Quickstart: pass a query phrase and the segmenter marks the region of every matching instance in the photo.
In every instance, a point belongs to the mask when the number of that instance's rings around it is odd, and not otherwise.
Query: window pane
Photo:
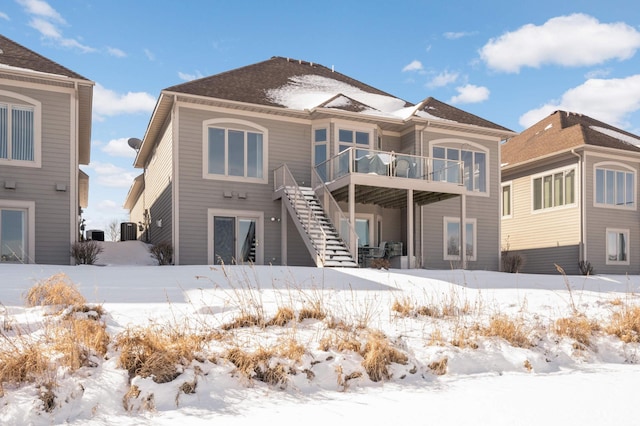
[[[626,173],[626,186],[625,184],[626,193],[625,197],[627,206],[633,206],[633,205],[635,201],[634,193],[635,195],[634,182],[634,174],[632,173]]]
[[[472,223],[467,223],[465,228],[466,234],[465,236],[466,240],[466,253],[465,253],[467,257],[473,257],[474,255],[474,244],[473,244],[475,239],[474,236],[474,224]]]
[[[253,219],[238,219],[238,241],[242,244],[239,259],[243,262],[255,262],[256,242],[256,221]]]
[[[566,172],[565,179],[565,204],[571,204],[575,203],[575,169],[570,171]]]
[[[542,178],[535,178],[533,184],[534,194],[533,198],[534,210],[538,210],[542,208]]]
[[[544,176],[543,179],[543,204],[544,208],[547,208],[552,207],[552,176],[550,175],[548,176]]]
[[[447,255],[452,256],[460,256],[460,237],[459,232],[460,226],[459,222],[447,222],[446,225],[447,229],[446,230],[447,240],[446,238],[447,250]]]
[[[315,132],[315,139],[314,137],[315,142],[326,142],[327,140],[327,129],[316,129]]]
[[[502,214],[503,216],[507,216],[511,215],[511,187],[512,186],[508,185],[502,187],[502,195],[503,209]]]
[[[7,105],[0,104],[0,158],[4,158],[4,159],[8,158],[8,146],[7,142],[8,128],[8,120]]]
[[[327,181],[327,177],[328,163],[325,163],[327,159],[327,148],[326,144],[316,144],[314,152],[315,164],[316,166],[323,163],[321,166],[317,167],[317,171],[319,175],[323,181]]]
[[[365,145],[369,146],[369,134],[364,132],[356,132],[356,144]]]
[[[23,107],[13,107],[11,120],[12,124],[12,158],[17,160],[34,161],[34,126],[33,117],[34,115],[33,108]]]
[[[455,149],[447,148],[447,159],[452,161],[447,161],[446,167],[447,181],[451,183],[460,183],[460,177],[459,164],[457,161],[459,160],[460,154],[459,150]]]
[[[616,261],[617,259],[617,233],[613,232],[608,232],[607,235],[607,252],[608,260],[611,261]]]
[[[263,178],[263,151],[262,134],[256,133],[247,133],[247,177]]]
[[[366,246],[370,245],[369,234],[369,220],[365,219],[356,219],[355,230],[359,239],[358,246]]]
[[[433,157],[435,158],[439,158],[444,159],[445,157],[445,149],[441,147],[434,147],[433,150]]]
[[[596,169],[596,203],[600,204],[604,204],[605,200],[605,172],[601,169]]]
[[[340,129],[339,132],[339,141],[342,142],[353,143],[353,132],[348,130],[344,130]]]
[[[224,263],[225,264],[232,264],[235,260],[235,217],[228,217],[216,216],[214,219],[214,264]]]
[[[25,220],[26,214],[24,210],[0,210],[0,262],[26,262],[26,243]]]
[[[621,206],[625,206],[625,199],[624,201],[625,193],[625,187],[624,189],[625,181],[625,172],[617,171],[615,177],[616,175],[616,205]]]
[[[627,260],[626,249],[626,240],[625,233],[619,233],[618,236],[619,240],[618,257],[618,261],[625,261]]]
[[[482,192],[486,192],[486,153],[475,152],[475,157],[474,184],[474,190]]]
[[[462,157],[464,174],[464,182],[467,190],[474,190],[474,177],[472,173],[473,171],[473,152],[469,151],[464,151],[463,149],[462,153]],[[449,165],[453,166],[453,162]]]
[[[214,128],[209,128],[209,136],[208,163],[209,161],[208,170],[209,174],[218,174],[225,175],[225,133],[224,129]]]
[[[556,173],[554,176],[554,186],[553,190],[554,202],[553,206],[560,206],[564,204],[563,195],[563,173]]]
[[[610,170],[606,170],[605,186],[606,204],[614,205],[614,201],[615,193],[615,172]]]
[[[245,176],[244,163],[244,136],[245,136],[244,132],[240,131],[228,130],[228,148],[229,152],[228,157],[228,174],[231,176]]]

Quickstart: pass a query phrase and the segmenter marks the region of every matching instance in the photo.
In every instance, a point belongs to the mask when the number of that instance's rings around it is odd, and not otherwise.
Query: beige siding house
[[[175,264],[254,263],[284,265],[348,266],[368,265],[378,257],[386,257],[393,267],[405,267],[498,269],[500,257],[500,141],[515,134],[510,130],[431,98],[412,104],[316,63],[277,57],[262,62],[162,90],[133,164],[143,172],[132,185],[125,202],[131,221],[139,224],[140,237],[154,243],[169,241],[173,246]]]
[[[0,262],[71,264],[70,245],[79,239],[79,210],[88,205],[88,176],[79,169],[79,164],[89,164],[90,148],[93,82],[42,56],[0,35]]]
[[[640,137],[583,115],[558,110],[502,145],[502,249],[524,257],[522,272],[537,273],[557,273],[556,263],[570,274],[581,273],[580,263],[591,265],[595,273],[625,274],[640,274],[640,218],[637,205],[638,194],[637,179],[640,162]]]

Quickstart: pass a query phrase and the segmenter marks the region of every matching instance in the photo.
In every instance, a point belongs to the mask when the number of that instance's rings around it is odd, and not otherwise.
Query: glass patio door
[[[27,251],[26,210],[0,209],[0,262],[14,262],[27,263],[26,255]]]
[[[219,264],[232,264],[253,263],[256,259],[256,232],[257,220],[254,218],[247,218],[231,216],[213,216],[213,255],[214,263]]]

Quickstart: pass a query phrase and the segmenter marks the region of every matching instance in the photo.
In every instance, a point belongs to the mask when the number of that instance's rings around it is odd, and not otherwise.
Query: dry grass
[[[408,361],[408,357],[403,353],[391,346],[387,337],[381,331],[374,331],[369,333],[367,341],[362,352],[363,360],[362,364],[370,379],[375,382],[382,380],[387,380],[391,378],[388,368],[391,363],[396,363],[406,365]]]
[[[345,352],[349,351],[358,353],[361,351],[362,345],[355,332],[344,330],[337,330],[324,337],[320,340],[319,349],[323,351],[328,351],[332,349],[336,350],[339,352]]]
[[[581,315],[575,315],[568,317],[560,318],[556,320],[553,327],[553,331],[558,335],[562,337],[568,337],[585,346],[589,346],[591,342],[591,338],[594,332],[598,331],[599,327],[596,322],[592,321]]]
[[[30,307],[41,306],[54,306],[59,308],[55,313],[58,313],[68,306],[77,306],[86,304],[86,300],[71,281],[67,275],[63,273],[58,273],[40,282],[29,289],[25,297],[26,305]]]
[[[232,321],[221,326],[221,329],[226,331],[234,329],[252,327],[258,327],[263,328],[266,324],[266,323],[263,317],[253,314],[243,313]]]
[[[102,357],[106,354],[110,338],[106,330],[105,324],[92,319],[76,318],[68,318],[56,323],[46,325],[49,346],[61,355],[58,361],[60,364],[68,367],[73,371],[85,366],[96,366],[91,360],[92,355],[98,355]]]
[[[466,348],[477,349],[478,347],[476,340],[479,328],[478,326],[468,326],[459,322],[456,322],[453,329],[453,336],[451,340],[451,345],[461,348]]]
[[[47,346],[42,342],[30,343],[22,339],[16,344],[14,343],[0,350],[0,390],[4,384],[12,384],[17,385],[25,383],[37,383],[52,373],[53,367],[49,361]]]
[[[320,304],[314,303],[309,306],[303,307],[300,311],[298,315],[298,321],[302,321],[306,319],[311,319],[322,320],[326,318],[327,314],[324,308]]]
[[[130,376],[152,377],[155,382],[162,383],[174,380],[179,374],[177,366],[189,364],[202,349],[205,340],[202,336],[167,327],[149,326],[128,329],[116,336],[115,347],[120,350],[119,366],[127,370]]]
[[[401,299],[395,299],[392,305],[391,310],[396,313],[401,317],[411,317],[416,315],[415,309],[415,305],[409,297],[405,297]]]
[[[529,337],[530,329],[522,318],[514,319],[502,314],[491,317],[488,326],[480,329],[480,334],[490,337],[501,337],[515,347],[529,348],[533,345]]]
[[[428,367],[432,372],[433,373],[437,375],[444,375],[447,371],[448,359],[449,358],[445,357],[441,359],[428,364]]]
[[[623,305],[622,309],[613,313],[610,324],[606,327],[606,331],[610,334],[615,335],[620,338],[623,342],[628,343],[632,342],[636,343],[640,342],[640,306],[633,306]]]
[[[287,325],[290,322],[296,319],[294,310],[289,307],[280,307],[272,318],[272,319],[267,322],[266,326],[278,326],[282,327]]]

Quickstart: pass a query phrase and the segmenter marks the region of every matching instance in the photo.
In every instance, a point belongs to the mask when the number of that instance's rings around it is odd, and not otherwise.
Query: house
[[[275,57],[258,63],[167,88],[161,92],[143,139],[132,145],[138,149],[134,165],[143,171],[131,186],[124,205],[141,231],[138,236],[153,243],[167,241],[173,245],[175,264],[253,263],[284,265],[357,266],[384,255],[391,257],[391,266],[437,268],[463,267],[498,270],[500,258],[500,200],[499,155],[500,141],[514,135],[513,131],[429,97],[415,105],[314,62]]]
[[[70,253],[71,244],[79,239],[79,209],[88,205],[88,176],[79,169],[79,164],[89,164],[90,148],[93,82],[70,70],[0,35],[0,262],[40,263],[47,264],[69,264],[73,262]]]
[[[557,273],[556,264],[569,274],[581,273],[580,261],[584,267],[590,265],[595,273],[622,274],[640,274],[640,217],[637,204],[638,196],[637,180],[640,163],[640,137],[584,115],[563,111],[556,111],[502,145],[502,246],[512,255],[521,256],[524,260],[523,272],[538,273]]]

